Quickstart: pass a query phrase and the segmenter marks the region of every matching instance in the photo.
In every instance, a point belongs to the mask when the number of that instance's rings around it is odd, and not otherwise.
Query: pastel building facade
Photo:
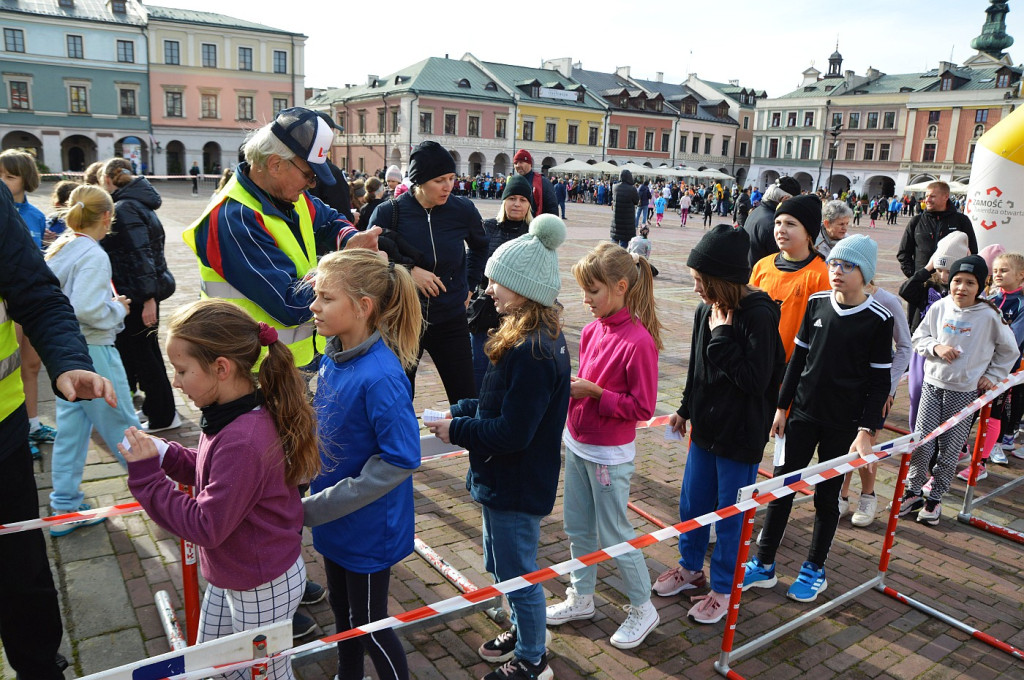
[[[83,170],[89,163],[116,155],[128,156],[140,166],[149,161],[146,145],[150,121],[145,20],[145,10],[141,4],[130,0],[103,3],[98,0],[22,0],[0,5],[0,21],[4,37],[0,59],[0,76],[3,88],[0,98],[0,143],[3,149],[24,149],[34,154],[45,170]]]

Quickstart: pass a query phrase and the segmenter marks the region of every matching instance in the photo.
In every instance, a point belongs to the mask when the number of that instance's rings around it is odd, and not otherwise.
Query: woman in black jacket
[[[487,245],[480,214],[468,198],[451,195],[455,179],[455,162],[450,153],[436,142],[428,141],[420,144],[411,154],[408,176],[414,188],[397,199],[382,202],[371,215],[368,226],[380,226],[386,238],[390,231],[396,231],[403,244],[403,251],[412,255],[397,262],[409,268],[419,289],[425,327],[420,349],[429,353],[444,385],[449,403],[477,396],[473,376],[472,354],[466,315],[471,289],[482,277]],[[475,254],[473,267],[467,267],[466,247]],[[408,375],[415,391],[415,367]]]
[[[150,433],[180,426],[181,422],[174,406],[174,398],[158,342],[159,302],[169,297],[175,291],[175,283],[164,258],[164,229],[155,212],[162,204],[162,199],[146,178],[133,176],[130,162],[122,158],[113,158],[104,165],[100,178],[114,200],[114,214],[110,234],[100,242],[111,259],[112,280],[118,294],[127,296],[130,301],[129,313],[124,322],[124,329],[117,335],[115,342],[131,386],[142,390],[145,394],[142,410],[149,422],[144,429]]]
[[[518,174],[510,178],[503,191],[497,217],[483,221],[483,228],[488,240],[486,255],[481,263],[477,252],[471,251],[468,256],[468,270],[483,272],[486,263],[500,245],[526,233],[533,216],[532,188],[527,180]],[[472,346],[474,381],[478,394],[490,360],[483,351],[489,332],[500,325],[500,319],[491,297],[485,293],[489,281],[484,275],[476,285],[467,313]]]
[[[620,181],[615,186],[613,192],[614,199],[613,214],[613,220],[611,228],[611,240],[626,249],[629,241],[636,235],[636,207],[639,203],[639,196],[630,170],[623,169],[620,174]]]
[[[778,305],[764,292],[747,284],[751,272],[747,260],[750,240],[744,230],[721,224],[711,229],[690,252],[687,261],[701,302],[695,313],[688,373],[681,408],[671,416],[670,427],[682,437],[691,421],[690,440],[680,498],[680,518],[685,521],[734,503],[739,489],[754,482],[769,436],[786,359],[778,329],[780,314]],[[711,560],[711,591],[688,611],[693,622],[713,624],[725,616],[737,558],[742,518],[738,515],[716,522],[717,540]],[[706,585],[703,566],[711,530],[706,525],[679,536],[680,565],[661,574],[653,586],[654,593],[665,597]]]

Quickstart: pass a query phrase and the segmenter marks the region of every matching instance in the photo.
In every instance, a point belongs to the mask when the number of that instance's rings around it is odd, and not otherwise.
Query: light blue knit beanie
[[[878,248],[876,242],[862,234],[854,234],[839,241],[831,251],[828,257],[829,260],[836,259],[856,264],[860,269],[864,279],[865,284],[869,283],[874,277],[876,269]]]
[[[532,220],[528,233],[501,245],[488,260],[484,272],[488,279],[544,306],[551,306],[555,301],[560,290],[560,275],[556,249],[565,241],[567,231],[564,222],[555,215],[544,214]]]

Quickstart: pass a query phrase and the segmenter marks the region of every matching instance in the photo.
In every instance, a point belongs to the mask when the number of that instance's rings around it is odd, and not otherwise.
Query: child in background
[[[587,325],[581,333],[579,371],[572,384],[565,442],[564,525],[573,559],[636,537],[627,513],[630,483],[634,468],[636,422],[652,417],[657,399],[658,353],[663,347],[653,293],[653,274],[645,258],[635,262],[628,252],[613,244],[603,242],[573,266],[572,272],[583,293],[583,300],[596,320]],[[661,620],[650,599],[651,583],[642,552],[637,549],[615,558],[629,601],[627,618],[609,640],[617,648],[630,649],[640,645]],[[552,626],[595,616],[596,565],[573,571],[565,601],[547,607],[547,623]]]
[[[126,375],[120,356],[114,345],[114,338],[122,328],[130,301],[114,292],[111,282],[111,264],[108,256],[98,243],[109,231],[113,212],[113,201],[104,189],[92,185],[75,188],[70,197],[71,207],[61,214],[71,230],[51,245],[46,253],[47,262],[73,307],[96,372],[111,380],[119,405],[114,409],[101,400],[55,401],[56,418],[59,429],[53,446],[50,503],[53,515],[90,509],[80,488],[92,429],[96,429],[119,463],[125,463],[117,448],[126,429],[140,426],[133,407]],[[104,517],[50,527],[50,536],[63,536],[79,528],[104,522]]]
[[[627,245],[627,250],[630,254],[643,257],[649,261],[653,245],[649,238],[649,230],[647,226],[641,227],[639,235],[632,238]],[[659,272],[657,268],[650,264],[652,275],[656,277]]]
[[[679,411],[671,416],[670,427],[682,437],[687,431],[688,419],[692,424],[679,504],[682,522],[735,503],[739,489],[755,481],[778,399],[778,388],[784,369],[784,351],[778,331],[780,308],[767,294],[747,284],[749,240],[746,232],[721,223],[708,232],[690,252],[687,261],[701,303],[695,312],[686,386]],[[727,612],[742,524],[739,515],[717,521],[717,541],[711,559],[711,590],[687,612],[690,619],[701,624],[716,624]],[[667,597],[706,585],[703,568],[711,527],[701,527],[679,536],[680,565],[661,573],[652,589],[658,596]]]
[[[715,207],[710,192],[703,198],[703,207],[702,211],[703,217],[703,227],[706,229],[711,225]]]
[[[893,315],[864,291],[866,283],[874,278],[877,259],[877,243],[859,233],[841,240],[831,252],[828,263],[831,291],[816,293],[810,297],[796,341],[797,348],[788,364],[771,433],[785,443],[776,442],[776,464],[772,475],[779,478],[809,465],[816,448],[819,462],[826,462],[852,452],[867,456],[889,392],[892,361]],[[800,602],[813,602],[827,587],[825,565],[839,520],[839,493],[844,479],[837,477],[816,484],[814,495],[815,519],[807,557],[786,596]],[[753,587],[770,588],[777,583],[775,561],[788,521],[794,498],[790,495],[769,502],[757,555],[745,564],[743,590]]]
[[[417,362],[422,319],[416,285],[405,267],[390,265],[368,249],[331,252],[318,263],[315,281],[316,297],[310,307],[318,333],[329,338],[320,366],[315,398],[321,454],[321,473],[311,482],[311,495],[303,501],[305,525],[313,527],[313,544],[324,557],[329,599],[339,631],[387,617],[390,569],[412,552],[415,527],[412,473],[420,464],[419,427],[405,370]],[[405,652],[393,628],[338,642],[338,680],[363,680],[364,654],[368,652],[379,680],[403,680],[409,677]]]
[[[41,182],[34,157],[27,153],[15,150],[7,150],[0,153],[0,178],[10,190],[18,212],[28,229],[36,246],[42,248],[46,222],[44,214],[27,200],[26,194],[35,191]],[[21,375],[25,397],[25,405],[30,422],[29,445],[32,457],[38,459],[41,455],[37,444],[53,442],[56,435],[56,429],[41,422],[38,416],[38,380],[41,367],[41,359],[29,341],[23,334],[19,325],[16,329],[21,359]]]
[[[798,195],[779,203],[775,213],[774,238],[781,252],[764,257],[753,265],[750,284],[763,290],[779,303],[781,308],[780,332],[788,361],[793,353],[795,341],[808,299],[812,294],[829,288],[829,272],[824,260],[812,246],[820,233],[822,203],[815,195]]]
[[[682,191],[679,200],[681,220],[681,226],[685,228],[692,201],[689,189]]]
[[[992,281],[994,288],[991,299],[1014,334],[1018,347],[1024,352],[1024,265],[1024,254],[1003,252],[994,259],[992,269]],[[1009,463],[1005,451],[1010,451],[1015,458],[1024,459],[1024,450],[1015,449],[1014,438],[1024,412],[1024,385],[1017,385],[1005,394],[1006,398],[1002,413],[999,450],[993,450],[989,457],[992,463],[1004,465]],[[969,473],[969,467],[966,472],[962,471],[957,477],[965,478]]]
[[[891,383],[888,397],[883,408],[882,418],[873,428],[876,432],[884,427],[885,420],[893,405],[900,380],[907,369],[912,354],[911,335],[900,298],[877,285],[871,280],[865,287],[865,292],[892,313],[894,324],[893,340],[895,345],[890,372]],[[850,519],[853,526],[864,527],[868,526],[874,521],[878,506],[877,497],[874,491],[874,485],[877,473],[877,464],[873,463],[858,468],[861,485],[861,492],[857,508]],[[850,507],[849,493],[853,475],[852,471],[845,475],[839,501],[840,517],[844,516]],[[873,447],[877,442],[877,435],[870,441]]]
[[[128,464],[129,488],[151,518],[164,529],[197,545],[203,577],[209,582],[200,612],[198,642],[204,642],[273,622],[291,621],[305,589],[306,572],[301,553],[303,510],[298,487],[313,478],[319,470],[315,414],[305,395],[306,385],[287,346],[278,340],[276,328],[254,321],[243,309],[229,302],[209,298],[179,309],[170,319],[166,350],[174,371],[174,386],[182,390],[203,413],[198,450],[157,439],[131,427],[125,434],[128,447],[118,445]],[[293,680],[290,658],[271,661],[268,678]],[[195,499],[177,490],[175,482],[197,486]],[[246,669],[225,674],[229,680],[247,680],[252,674]]]
[[[876,228],[876,221],[880,214],[880,208],[876,200],[872,202],[869,215],[870,219],[869,228]]]
[[[925,375],[915,429],[919,432],[930,432],[975,400],[979,390],[987,391],[1006,376],[1020,355],[1013,333],[992,304],[981,296],[988,273],[985,262],[980,256],[972,255],[955,261],[950,269],[950,295],[930,307],[912,339],[914,350],[925,358]],[[971,420],[964,420],[946,433],[914,450],[899,513],[900,518],[916,512],[918,522],[936,525],[941,517],[941,501],[956,473],[956,464],[971,427]],[[932,471],[934,479],[926,502],[921,493],[929,474],[929,466],[937,448],[937,461]]]
[[[661,194],[654,200],[654,206],[656,218],[656,226],[661,226],[662,219],[663,219],[667,203],[666,199]]]
[[[449,418],[426,424],[440,440],[468,448],[470,464],[466,484],[473,498],[482,505],[484,566],[499,582],[536,571],[541,519],[553,510],[561,465],[560,440],[569,401],[571,363],[561,327],[561,312],[556,300],[561,284],[556,250],[566,237],[565,224],[554,215],[543,214],[531,222],[528,233],[501,245],[486,263],[485,274],[502,323],[485,346],[491,362],[478,399],[463,399],[451,407]],[[554,674],[547,662],[543,586],[536,584],[507,594],[513,627],[483,644],[477,652],[486,661],[506,664],[485,676],[484,680],[551,680]]]
[[[51,197],[51,204],[57,211],[46,218],[45,230],[43,236],[43,244],[48,247],[59,235],[65,231],[66,226],[62,214],[67,207],[70,194],[81,184],[70,180],[62,180],[55,185]]]
[[[862,209],[860,201],[856,201],[853,207],[853,225],[859,226],[862,213]]]

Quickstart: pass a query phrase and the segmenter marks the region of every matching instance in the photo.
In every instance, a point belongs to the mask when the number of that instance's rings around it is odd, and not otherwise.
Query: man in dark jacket
[[[556,183],[554,183],[553,187],[556,200],[562,219],[565,220],[565,206],[567,198],[567,191],[565,181],[564,179],[558,179]]]
[[[545,213],[558,215],[558,207],[554,188],[551,183],[538,173],[534,173],[532,155],[524,149],[520,149],[514,156],[514,166],[517,173],[527,179],[533,188],[533,202],[538,208],[534,215]]]
[[[794,178],[787,176],[779,179],[775,184],[768,187],[763,194],[761,202],[758,207],[752,210],[743,226],[750,238],[749,263],[751,267],[765,256],[779,252],[774,236],[774,227],[775,211],[779,204],[785,200],[801,193],[800,185]]]
[[[750,188],[746,187],[739,195],[736,202],[735,213],[736,222],[740,227],[744,226],[751,210],[750,192]]]
[[[926,210],[912,218],[907,225],[897,253],[897,257],[904,275],[909,278],[918,270],[926,266],[935,252],[939,241],[953,231],[961,231],[967,234],[970,254],[978,254],[978,244],[970,218],[956,210],[949,199],[949,185],[944,182],[937,181],[928,184],[924,201]],[[922,309],[915,305],[908,304],[908,319],[912,324],[920,319]]]
[[[614,197],[613,216],[611,231],[611,240],[626,248],[629,240],[636,236],[635,210],[639,202],[639,196],[630,171],[624,168],[620,174],[620,181],[615,185],[613,193]]]
[[[38,518],[39,502],[28,438],[29,426],[20,376],[14,322],[19,323],[38,352],[50,376],[56,376],[52,385],[54,394],[69,400],[103,398],[113,407],[117,401],[110,381],[95,374],[75,313],[43,259],[15,207],[10,191],[0,182],[0,260],[5,264],[0,270],[0,523],[5,524]],[[36,680],[61,680],[68,661],[58,654],[62,633],[60,610],[41,530],[32,530],[0,536],[0,640],[17,677]]]

